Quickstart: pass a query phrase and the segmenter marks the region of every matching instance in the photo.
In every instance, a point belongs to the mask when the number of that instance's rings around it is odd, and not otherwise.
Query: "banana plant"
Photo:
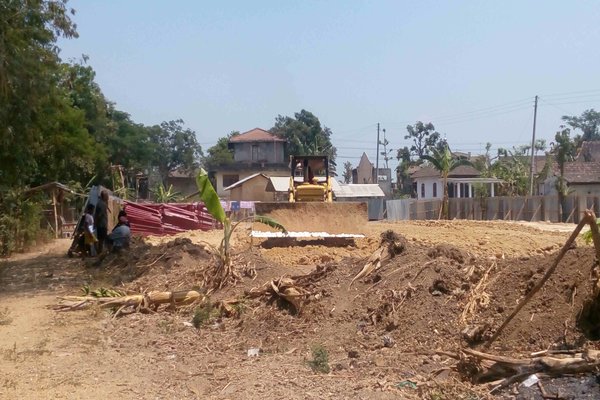
[[[231,237],[236,228],[243,222],[251,220],[252,221],[262,223],[286,233],[285,227],[269,217],[255,215],[233,223],[230,218],[226,214],[221,204],[218,196],[208,177],[207,172],[202,168],[196,179],[201,199],[204,203],[209,213],[219,222],[223,224],[223,237],[218,247],[208,244],[206,244],[218,260],[218,264],[214,282],[216,287],[220,288],[224,286],[229,279],[234,275],[231,256]]]
[[[168,189],[161,183],[156,186],[156,189],[152,191],[155,196],[155,201],[159,203],[167,203],[176,202],[181,199],[181,194],[173,190],[173,185],[169,185]]]

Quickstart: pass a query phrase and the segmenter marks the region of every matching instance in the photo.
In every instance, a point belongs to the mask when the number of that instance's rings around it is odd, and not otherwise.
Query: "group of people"
[[[128,221],[126,212],[122,209],[118,215],[118,222],[109,235],[108,230],[108,216],[109,212],[108,203],[108,192],[103,190],[95,206],[89,203],[86,207],[81,226],[80,247],[82,247],[84,255],[96,256],[104,251],[105,245],[109,252],[117,252],[124,248],[128,248],[131,234],[130,225]]]

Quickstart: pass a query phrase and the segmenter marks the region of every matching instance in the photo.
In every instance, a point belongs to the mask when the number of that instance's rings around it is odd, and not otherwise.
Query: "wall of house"
[[[569,186],[570,195],[571,194],[582,196],[600,195],[600,184],[589,183],[591,184],[573,184]],[[573,190],[573,192],[570,191]]]
[[[173,185],[173,191],[178,192],[183,196],[187,196],[194,193],[198,191],[197,185],[194,177],[168,177],[167,180],[167,190],[169,185]]]
[[[436,177],[426,177],[422,178],[416,178],[417,186],[417,199],[426,199],[443,198],[443,191],[442,180]],[[437,190],[436,191],[436,196],[434,196],[433,191],[433,184],[436,183]],[[425,196],[422,196],[422,185],[425,185]]]
[[[353,172],[353,182],[351,183],[358,184],[373,183],[373,174],[374,174],[372,166],[369,162],[361,162]]]
[[[234,162],[254,162],[277,163],[284,163],[284,142],[244,142],[242,143],[233,143],[234,155]],[[253,158],[253,146],[257,147],[257,153],[254,154],[255,158]]]
[[[241,180],[256,173],[260,172],[264,173],[269,176],[288,176],[290,171],[286,170],[274,170],[276,171],[269,170],[251,169],[241,171],[219,171],[215,172],[216,189],[218,196],[224,199],[229,199],[231,195],[231,191],[226,191],[223,189],[229,185],[224,186],[223,181],[224,175],[237,175],[239,180]]]
[[[256,177],[231,190],[230,197],[229,199],[233,201],[274,201],[274,194],[265,190],[269,179],[262,177]]]

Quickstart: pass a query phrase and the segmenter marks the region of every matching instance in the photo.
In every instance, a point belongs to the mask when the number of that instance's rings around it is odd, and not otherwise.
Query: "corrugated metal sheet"
[[[385,197],[383,190],[376,184],[343,184],[339,185],[337,191],[334,187],[334,193],[336,197],[341,198],[355,197],[356,198],[381,197]]]
[[[190,230],[206,230],[215,229],[220,227],[216,220],[209,214],[203,203],[178,203],[160,204],[148,203],[144,204],[129,202],[124,202],[124,209],[127,213],[131,228],[132,234],[147,235],[165,235],[183,232]]]

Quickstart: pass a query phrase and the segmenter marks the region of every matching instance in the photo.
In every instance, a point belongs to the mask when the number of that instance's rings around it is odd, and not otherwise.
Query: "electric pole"
[[[374,183],[378,184],[379,166],[379,157],[380,131],[380,123],[377,123],[377,151],[376,160],[375,177],[375,181]]]
[[[534,158],[535,152],[535,141],[536,127],[537,111],[538,101],[538,97],[536,94],[535,99],[534,106],[533,129],[532,135],[531,154],[531,160],[530,165],[531,163],[530,174],[530,191],[529,189],[530,196],[533,196],[534,186],[534,182],[535,162]]]

